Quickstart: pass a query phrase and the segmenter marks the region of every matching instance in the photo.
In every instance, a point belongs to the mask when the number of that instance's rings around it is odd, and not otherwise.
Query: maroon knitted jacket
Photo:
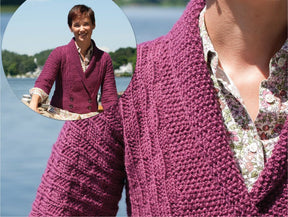
[[[104,109],[105,110],[118,100],[113,67],[110,55],[97,48],[93,40],[94,48],[92,57],[88,67],[84,74],[81,64],[78,51],[73,38],[67,45],[58,47],[52,51],[47,60],[40,75],[35,83],[35,87],[42,89],[48,94],[49,94],[53,84],[56,80],[55,90],[50,105],[72,112],[81,114],[98,111],[98,106],[97,97],[100,86],[101,86],[101,102]]]
[[[273,153],[249,194],[233,158],[233,154],[228,144],[228,138],[214,88],[204,60],[198,25],[198,17],[205,3],[200,0],[192,0],[183,15],[170,32],[165,36],[139,46],[136,72],[128,88],[118,103],[99,116],[84,120],[66,123],[54,147],[32,208],[31,216],[75,216],[79,215],[90,216],[112,216],[116,214],[123,186],[126,185],[128,215],[137,216],[288,216],[287,164],[288,119],[282,130],[279,142],[275,146]]]

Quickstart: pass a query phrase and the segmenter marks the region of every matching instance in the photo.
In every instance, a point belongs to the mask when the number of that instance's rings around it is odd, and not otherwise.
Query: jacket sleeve
[[[53,85],[61,66],[61,53],[59,48],[55,48],[50,54],[45,63],[41,73],[40,74],[36,81],[34,86],[35,88],[39,88],[49,95],[51,89]]]
[[[105,53],[106,56],[107,54],[107,59],[105,67],[106,67],[104,77],[101,86],[101,102],[105,112],[105,110],[106,110],[118,100],[116,85],[114,74],[114,71],[111,58],[109,55],[110,54]]]
[[[124,164],[124,154],[121,131],[122,133],[122,127],[118,117],[118,105],[116,104],[107,111],[92,118],[76,121],[71,121],[65,123],[56,142],[53,147],[51,156],[48,161],[48,164],[37,192],[36,198],[32,206],[32,210],[29,216],[115,216],[118,210],[118,203],[121,197],[125,177]]]

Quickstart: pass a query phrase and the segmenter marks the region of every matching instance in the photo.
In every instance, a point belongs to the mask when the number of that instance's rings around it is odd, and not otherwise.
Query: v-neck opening
[[[264,167],[253,187],[249,193],[245,184],[244,179],[239,169],[237,168],[233,153],[229,145],[229,139],[218,102],[217,98],[217,94],[214,88],[213,83],[204,58],[203,50],[192,53],[191,52],[195,47],[195,41],[191,41],[191,38],[197,38],[196,43],[201,43],[200,32],[195,30],[199,29],[197,24],[193,26],[188,13],[177,22],[182,22],[183,29],[181,29],[181,35],[168,34],[167,37],[170,37],[172,42],[174,37],[184,37],[186,45],[181,44],[181,49],[178,49],[180,45],[174,43],[175,49],[183,50],[184,53],[190,54],[187,58],[185,69],[192,69],[185,72],[181,72],[180,76],[183,76],[182,80],[184,81],[183,88],[187,91],[184,91],[183,99],[189,108],[190,101],[203,97],[203,93],[193,92],[194,96],[190,91],[189,83],[185,82],[197,78],[197,82],[205,85],[205,89],[199,89],[200,92],[205,92],[205,103],[196,106],[202,109],[205,108],[199,115],[204,119],[209,119],[209,126],[202,125],[197,127],[201,133],[201,144],[204,146],[203,149],[208,157],[210,167],[215,179],[215,184],[217,183],[224,197],[236,215],[257,215],[259,210],[254,198],[254,191],[262,187],[258,184],[265,174],[269,173],[271,168]],[[187,114],[191,125],[198,123],[195,116],[187,109]],[[202,59],[196,66],[190,66],[189,63],[196,59]],[[275,153],[279,149],[279,145],[282,141],[278,142],[275,147]],[[183,70],[180,65],[174,66],[175,70]],[[193,13],[199,13],[204,8],[196,8],[200,11],[193,11]],[[201,75],[194,72],[195,69],[202,71]],[[269,159],[268,165],[272,164],[274,157]],[[236,201],[236,197],[241,199]],[[245,205],[245,210],[241,209]],[[177,58],[176,54],[173,58]],[[207,94],[210,94],[208,98]]]

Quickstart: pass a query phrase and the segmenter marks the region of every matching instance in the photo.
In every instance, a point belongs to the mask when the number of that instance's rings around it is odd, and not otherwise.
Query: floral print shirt
[[[283,126],[288,114],[288,65],[287,61],[288,57],[288,39],[284,44],[280,50],[276,53],[270,61],[269,70],[270,74],[268,79],[262,81],[259,92],[259,108],[258,115],[255,121],[253,122],[247,111],[237,88],[227,74],[218,67],[218,57],[217,53],[214,49],[206,29],[204,17],[206,9],[205,7],[200,15],[199,23],[200,33],[202,40],[205,59],[210,70],[212,79],[218,96],[224,122],[230,137],[230,146],[234,154],[236,163],[243,177],[248,190],[251,191],[253,185],[257,180],[267,161],[271,156],[275,145],[276,145]]]
[[[83,72],[85,72],[89,66],[90,60],[92,59],[93,51],[93,43],[91,43],[91,45],[87,51],[85,56],[84,59],[82,57],[80,53],[81,52],[81,48],[78,46],[76,42],[75,43],[75,44],[77,48],[79,55]]]

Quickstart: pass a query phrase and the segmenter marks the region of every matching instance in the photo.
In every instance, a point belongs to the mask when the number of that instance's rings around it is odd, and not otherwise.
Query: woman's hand
[[[33,94],[32,97],[31,101],[29,105],[30,108],[36,112],[40,114],[40,112],[38,108],[38,105],[40,101],[40,96],[36,94]]]

